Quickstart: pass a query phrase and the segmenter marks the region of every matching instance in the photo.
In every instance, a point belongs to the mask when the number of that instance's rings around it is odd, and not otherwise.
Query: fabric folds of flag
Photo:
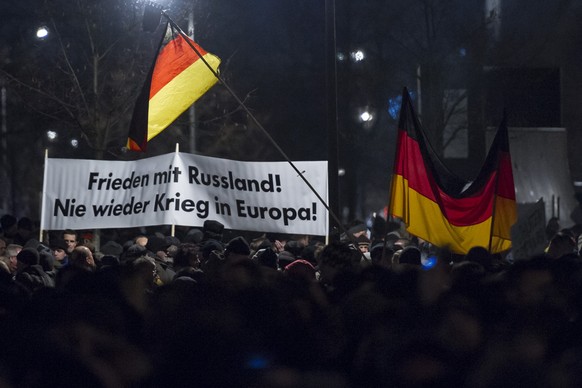
[[[442,248],[447,248],[456,254],[465,254],[473,247],[479,246],[487,248],[492,253],[499,253],[511,249],[511,228],[517,218],[514,184],[509,147],[508,132],[505,117],[489,149],[485,162],[475,180],[468,182],[453,174],[441,161],[431,147],[413,108],[409,93],[404,89],[399,121],[396,156],[392,178],[389,208],[389,214],[402,220],[405,224],[409,233]]]
[[[207,52],[192,40],[175,31],[167,23],[159,46],[156,58],[136,102],[130,126],[127,144],[128,149],[138,151],[146,151],[147,142],[164,130],[218,81],[216,75],[208,68],[207,63],[216,73],[221,60],[214,55]],[[165,38],[169,35],[170,39]]]

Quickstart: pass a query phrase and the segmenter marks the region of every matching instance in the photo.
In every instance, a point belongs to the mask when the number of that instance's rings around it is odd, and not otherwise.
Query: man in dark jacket
[[[16,273],[13,280],[24,287],[32,293],[46,287],[54,287],[54,281],[43,269],[41,265],[39,265],[39,253],[36,249],[30,248],[24,248],[18,253],[17,258],[18,265]]]

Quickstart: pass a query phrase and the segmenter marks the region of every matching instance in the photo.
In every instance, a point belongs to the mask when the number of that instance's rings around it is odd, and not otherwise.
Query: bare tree
[[[12,54],[18,57],[18,66],[2,66],[2,73],[14,88],[20,92],[23,101],[30,110],[68,130],[80,138],[94,151],[93,156],[100,158],[107,154],[119,155],[127,134],[127,126],[136,93],[141,83],[153,53],[153,35],[141,33],[140,11],[132,1],[104,0],[89,2],[80,0],[66,1],[44,1],[37,11],[38,15],[45,15],[48,34],[43,41],[31,42],[25,40]]]

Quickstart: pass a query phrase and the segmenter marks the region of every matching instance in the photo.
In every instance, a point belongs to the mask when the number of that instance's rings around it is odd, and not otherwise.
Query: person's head
[[[66,250],[67,254],[70,254],[78,244],[78,233],[75,231],[70,229],[66,229],[63,233],[62,235],[63,239],[67,246]]]
[[[296,258],[300,257],[302,252],[305,247],[306,246],[302,243],[298,241],[294,240],[290,240],[285,243],[284,248],[285,251],[289,252]]]
[[[103,254],[105,256],[111,256],[119,258],[123,252],[123,247],[118,243],[114,241],[108,241],[100,247],[99,252]]]
[[[147,255],[143,255],[127,262],[125,266],[126,275],[129,275],[128,280],[137,281],[135,284],[147,289],[153,287],[158,279],[157,269],[155,261],[153,258]]]
[[[58,238],[54,239],[51,239],[50,244],[50,248],[56,262],[59,263],[63,262],[67,256],[67,250],[68,246],[64,239]]]
[[[144,247],[147,245],[148,241],[148,237],[143,235],[139,235],[135,237],[133,241],[134,243],[140,245]]]
[[[316,271],[314,267],[311,263],[303,259],[299,259],[289,264],[284,268],[284,272],[287,276],[296,277],[311,281],[316,281]]]
[[[147,254],[147,250],[146,247],[139,244],[133,243],[126,248],[120,259],[123,261],[131,260]]]
[[[413,245],[406,246],[408,247],[403,248],[400,254],[399,259],[399,264],[405,264],[419,266],[422,264],[421,258],[421,254],[420,249]]]
[[[10,272],[13,273],[17,270],[17,263],[18,265],[17,257],[18,253],[22,250],[23,247],[19,245],[15,244],[9,244],[7,247],[6,251],[6,255],[8,258],[8,264]]]
[[[203,240],[212,239],[220,241],[222,240],[224,231],[224,226],[221,222],[214,220],[206,220],[204,222],[202,231],[203,233]]]
[[[492,263],[492,257],[488,250],[481,246],[475,246],[470,249],[465,256],[465,261],[475,262],[481,265],[486,269],[490,268]]]
[[[146,249],[156,256],[160,260],[166,261],[167,257],[167,248],[171,245],[166,241],[165,237],[162,237],[154,235],[149,237],[147,242]]]
[[[242,236],[237,236],[228,242],[225,248],[224,255],[225,261],[229,263],[234,263],[250,259],[250,247],[246,239]]]
[[[373,245],[370,249],[370,255],[372,263],[386,268],[390,267],[392,263],[392,258],[394,251],[392,247],[388,246],[382,242]]]
[[[219,241],[211,239],[204,242],[203,242],[200,248],[201,254],[202,256],[201,261],[204,262],[210,258],[210,256],[213,252],[217,252],[221,257],[225,249],[224,248],[223,246]]]
[[[200,260],[201,254],[200,249],[198,245],[193,243],[183,243],[179,245],[173,261],[175,268],[184,267],[188,267],[199,268],[200,264]]]
[[[96,268],[96,264],[93,255],[91,251],[88,247],[84,246],[76,246],[69,257],[71,266],[93,270]]]
[[[258,263],[259,265],[277,270],[278,268],[278,257],[274,250],[270,248],[262,248],[253,255],[252,259]]]
[[[369,252],[370,243],[370,239],[364,234],[365,235],[361,235],[355,239],[361,252],[364,253]]]
[[[19,268],[22,268],[30,266],[39,264],[39,254],[37,250],[33,248],[23,248],[17,255],[17,264]]]
[[[318,261],[320,272],[320,281],[323,283],[332,284],[334,279],[339,273],[346,272],[357,272],[360,268],[361,252],[356,247],[349,243],[341,242],[332,242],[325,247],[319,256]]]
[[[557,259],[566,255],[577,253],[577,245],[575,240],[569,233],[557,232],[551,239],[548,246],[547,251],[547,256],[553,259]]]
[[[353,221],[350,227],[348,228],[347,233],[351,235],[354,239],[367,234],[367,229],[366,224],[362,221],[358,220],[354,220],[356,221]],[[349,242],[352,239],[348,239]]]

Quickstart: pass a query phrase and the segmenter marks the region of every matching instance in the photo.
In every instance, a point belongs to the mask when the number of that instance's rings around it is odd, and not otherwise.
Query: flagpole
[[[174,222],[171,226],[171,230],[170,235],[173,237],[175,237],[175,224]],[[175,151],[176,157],[178,157],[179,151],[179,143],[176,143],[176,147]]]
[[[189,149],[190,153],[195,154],[196,152],[196,111],[195,104],[192,104],[189,109],[189,130],[190,134]],[[195,40],[194,19],[194,2],[192,2],[190,6],[188,18],[188,33],[191,39]]]
[[[399,118],[396,130],[396,149],[394,155],[392,167],[392,175],[389,184],[388,192],[389,198],[387,210],[387,222],[394,217],[391,216],[392,198],[393,188],[394,168],[397,162],[400,150],[398,142],[401,123],[400,116]],[[411,99],[407,88],[403,87],[402,98],[400,111],[400,115],[402,115],[402,108],[405,103],[405,99]],[[383,237],[383,242],[382,259],[384,259],[387,245],[386,237],[388,233],[387,231]],[[407,105],[409,105],[412,110],[413,108],[410,101],[409,101]]]
[[[496,207],[497,199],[497,195],[499,180],[499,169],[496,173],[496,178],[494,196],[493,195],[494,200],[493,204],[491,222],[489,239],[489,243],[488,250],[491,255],[492,246],[492,242],[494,230],[495,218]]]
[[[395,151],[393,159],[392,168],[392,176],[390,180],[388,191],[389,199],[388,205],[387,222],[390,217],[390,212],[392,204],[392,197],[393,185],[392,183],[394,175],[394,167],[398,159],[399,153],[398,141],[401,121],[400,116],[397,123],[396,134],[396,138],[395,140],[396,144]],[[402,93],[402,98],[400,110],[400,115],[402,115],[402,107],[404,106],[405,100],[410,98],[408,90],[405,86]]]
[[[336,23],[335,18],[335,0],[325,0],[325,50],[326,72],[327,111],[328,159],[328,174],[330,207],[339,214],[340,207],[339,194],[339,175],[338,177],[339,163],[338,130],[337,83]],[[330,234],[333,230],[340,227],[339,221],[330,222],[329,228]]]
[[[44,232],[43,227],[45,221],[44,218],[45,218],[44,211],[46,205],[45,200],[46,187],[47,167],[48,153],[48,149],[45,149],[44,158],[44,167],[43,184],[41,204],[41,222],[39,230],[39,241],[42,242],[43,240],[43,236]]]
[[[168,21],[173,28],[183,37],[193,51],[197,54],[200,59],[243,109],[251,119],[256,126],[261,130],[275,148],[284,158],[298,175],[315,195],[340,227],[343,232],[347,232],[343,227],[340,220],[336,214],[332,211],[327,203],[320,195],[305,177],[302,171],[299,170],[277,143],[243,102],[222,78],[216,70],[214,70],[201,53],[192,43],[190,38],[186,34],[170,17],[166,12],[162,10],[162,14]],[[347,233],[346,234],[354,244],[355,243],[355,239]]]
[[[499,183],[499,160],[500,156],[498,153],[497,158],[497,168],[495,182],[494,199],[492,211],[490,231],[489,240],[488,250],[491,255],[492,248],[492,242],[494,230],[496,210],[497,196],[498,189]],[[504,116],[501,125],[507,129],[506,115],[504,111]],[[497,138],[497,136],[501,128],[498,129],[494,138],[494,142]]]

